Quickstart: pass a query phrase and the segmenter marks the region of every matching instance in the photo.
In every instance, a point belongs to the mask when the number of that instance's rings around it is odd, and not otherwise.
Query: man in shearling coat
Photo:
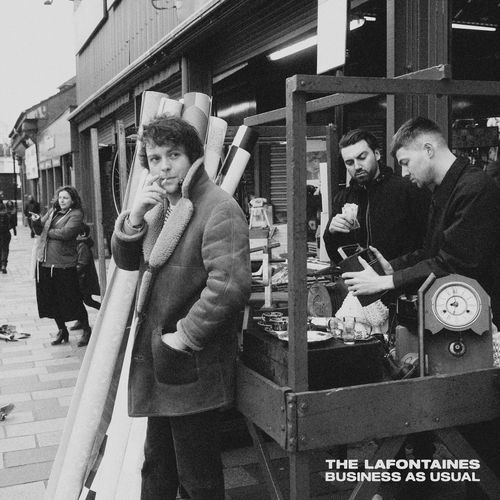
[[[422,248],[388,262],[377,250],[373,248],[386,272],[386,276],[380,276],[363,261],[364,271],[343,274],[345,281],[353,295],[366,295],[396,288],[400,289],[410,285],[420,285],[432,272],[438,277],[454,273],[476,279],[490,296],[494,323],[500,325],[500,191],[495,183],[482,171],[469,165],[466,159],[456,157],[450,150],[438,125],[427,118],[417,117],[402,125],[393,139],[392,152],[401,166],[406,167],[413,182],[420,186],[427,186],[432,192],[431,204],[426,236]]]
[[[140,270],[141,276],[136,305],[140,321],[132,355],[129,384],[129,414],[134,417],[149,417],[142,474],[141,500],[175,499],[178,487],[182,486],[191,499],[224,499],[224,485],[217,427],[219,409],[233,402],[238,317],[249,296],[251,279],[247,222],[242,211],[233,198],[210,181],[202,164],[203,147],[195,129],[180,118],[161,116],[144,126],[139,153],[143,166],[149,169],[151,175],[129,211],[122,213],[117,220],[112,240],[113,254],[118,267],[128,270]]]

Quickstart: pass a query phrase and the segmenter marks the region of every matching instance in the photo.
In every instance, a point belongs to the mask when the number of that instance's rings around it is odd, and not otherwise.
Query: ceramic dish
[[[308,343],[325,341],[334,337],[330,332],[311,330],[307,332],[307,339]],[[288,341],[288,332],[277,332],[279,340]]]

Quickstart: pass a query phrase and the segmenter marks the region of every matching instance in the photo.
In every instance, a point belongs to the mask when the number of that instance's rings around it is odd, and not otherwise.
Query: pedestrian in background
[[[30,214],[40,214],[41,210],[40,209],[40,205],[35,199],[32,195],[27,195],[27,202],[24,208],[24,214],[27,219],[31,234],[31,238],[34,238],[35,234],[33,227],[32,219]]]
[[[100,289],[97,272],[95,266],[92,250],[94,243],[90,235],[90,228],[87,224],[83,223],[80,233],[77,238],[77,255],[78,253],[77,269],[80,291],[85,305],[99,310],[101,306],[100,302],[93,299],[91,295],[100,295]],[[83,346],[88,344],[90,336],[90,328],[87,335],[84,333],[77,346]],[[79,330],[84,328],[82,321],[78,320],[69,330]]]
[[[0,200],[0,261],[1,273],[6,274],[7,272],[7,267],[9,252],[9,248],[11,239],[12,219],[9,213],[8,213],[6,205]]]
[[[90,337],[90,327],[88,321],[88,315],[83,302],[78,280],[77,267],[78,258],[77,249],[77,237],[81,229],[83,218],[83,211],[80,197],[76,189],[71,186],[63,186],[58,189],[48,212],[42,217],[35,213],[30,213],[34,232],[40,236],[40,240],[37,253],[36,292],[39,314],[39,318],[48,317],[54,319],[59,329],[55,340],[51,344],[56,345],[69,341],[69,333],[64,322],[74,320],[81,320],[83,327],[83,337]]]
[[[5,205],[6,205],[7,211],[11,219],[11,225],[13,232],[14,236],[17,236],[17,207],[16,207],[14,202],[9,200],[10,201],[7,201]]]

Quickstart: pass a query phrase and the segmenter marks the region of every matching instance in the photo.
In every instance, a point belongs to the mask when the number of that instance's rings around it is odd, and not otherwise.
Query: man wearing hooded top
[[[430,196],[427,190],[417,188],[407,179],[397,175],[388,167],[380,165],[380,150],[376,137],[368,131],[361,129],[354,129],[345,134],[339,142],[340,151],[348,172],[351,177],[349,185],[335,196],[333,202],[333,214],[323,236],[326,249],[332,261],[337,262],[341,259],[336,249],[342,246],[356,244],[365,247],[374,246],[390,259],[417,249],[421,246],[425,234]],[[358,205],[357,224],[341,212],[346,203]]]

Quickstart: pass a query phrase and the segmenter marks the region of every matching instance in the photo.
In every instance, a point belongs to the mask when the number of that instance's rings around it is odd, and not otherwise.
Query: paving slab
[[[0,488],[0,500],[42,500],[45,490],[45,484],[41,481],[36,482],[28,483],[24,483],[8,487]]]

